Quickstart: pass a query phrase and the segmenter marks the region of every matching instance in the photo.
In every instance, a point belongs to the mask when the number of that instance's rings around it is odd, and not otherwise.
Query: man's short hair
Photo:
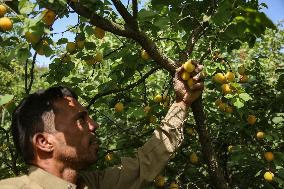
[[[51,87],[45,90],[40,90],[34,93],[29,95],[21,101],[14,111],[12,115],[12,132],[14,143],[16,148],[23,158],[26,163],[30,163],[34,158],[34,150],[32,141],[34,134],[41,132],[46,131],[46,122],[54,121],[49,119],[53,116],[46,116],[49,111],[54,115],[54,101],[60,98],[66,97],[70,97],[78,99],[78,96],[69,88],[61,86],[57,86],[55,87]]]

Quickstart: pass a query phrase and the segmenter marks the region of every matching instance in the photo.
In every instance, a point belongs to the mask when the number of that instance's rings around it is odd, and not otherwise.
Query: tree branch
[[[9,7],[10,11],[11,10],[16,14],[20,14],[19,9],[18,11],[18,7],[19,1],[4,1],[5,5]]]
[[[217,158],[212,141],[206,127],[206,122],[205,124],[206,117],[204,113],[202,101],[202,97],[200,96],[191,106],[194,117],[196,122],[196,126],[195,128],[197,131],[199,135],[199,140],[201,144],[201,149],[204,156],[209,169],[210,177],[211,177],[213,182],[216,189],[228,189],[227,183],[224,176],[224,173],[218,162]]]
[[[192,33],[187,42],[186,47],[187,54],[191,54],[193,50],[194,46],[198,40],[201,37],[202,33],[203,29],[204,31],[204,26],[202,25],[200,25],[194,29]]]
[[[105,17],[100,16],[87,8],[83,6],[79,3],[71,3],[70,5],[75,12],[80,15],[86,18],[89,18],[92,25],[97,26],[105,30],[123,37],[132,38],[131,36],[133,35],[134,31],[128,28],[127,30],[123,28],[123,26],[104,18]]]
[[[89,18],[91,24],[99,27],[114,34],[125,37],[133,39],[141,45],[143,49],[145,49],[152,59],[162,66],[166,69],[173,74],[178,66],[174,61],[168,58],[160,52],[158,47],[157,46],[145,33],[140,31],[136,31],[131,28],[123,28],[122,26],[102,17],[96,14],[87,8],[83,6],[78,3],[71,3],[70,6],[80,15],[86,18]]]
[[[144,32],[141,31],[136,33],[135,34],[132,38],[133,39],[139,43],[142,47],[144,49],[145,49],[152,59],[158,63],[162,66],[168,71],[172,74],[174,74],[176,69],[178,68],[178,64],[160,52],[159,48],[158,47]]]
[[[113,3],[117,10],[120,14],[124,20],[127,26],[128,24],[132,29],[137,30],[138,30],[138,25],[136,21],[132,16],[121,2],[120,0],[112,0]]]
[[[159,66],[154,68],[153,68],[147,73],[137,81],[136,82],[129,85],[123,88],[115,89],[100,93],[95,95],[90,101],[89,106],[88,104],[87,109],[91,108],[90,107],[97,99],[102,97],[105,96],[115,93],[122,92],[133,88],[137,86],[141,83],[145,81],[144,80],[159,69],[162,67]]]
[[[137,20],[138,12],[138,4],[137,0],[132,0],[132,5],[133,15],[133,19],[136,20]]]

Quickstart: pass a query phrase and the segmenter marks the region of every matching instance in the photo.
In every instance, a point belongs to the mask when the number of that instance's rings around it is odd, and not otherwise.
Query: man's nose
[[[89,122],[88,126],[89,124],[89,129],[92,133],[93,132],[99,127],[98,123],[97,123],[91,118],[90,117],[88,122]]]

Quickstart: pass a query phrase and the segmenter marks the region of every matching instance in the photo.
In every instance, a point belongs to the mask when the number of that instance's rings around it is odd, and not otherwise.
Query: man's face
[[[98,128],[98,124],[93,121],[89,116],[86,110],[76,99],[69,97],[64,97],[64,98],[57,100],[54,104],[56,110],[55,112],[55,128],[56,132],[53,133],[54,145],[54,150],[53,154],[56,159],[67,164],[70,163],[70,166],[74,166],[77,168],[83,168],[96,161],[97,157],[98,146],[94,132]]]

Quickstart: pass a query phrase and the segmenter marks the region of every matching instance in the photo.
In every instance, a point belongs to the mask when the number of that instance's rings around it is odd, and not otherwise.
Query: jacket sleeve
[[[98,172],[85,172],[82,176],[86,183],[90,188],[107,189],[113,189],[111,188],[120,189],[134,189],[143,188],[143,186],[149,182],[153,181],[156,176],[164,169],[168,162],[171,156],[180,145],[183,139],[183,129],[182,125],[187,115],[187,111],[181,108],[174,104],[171,107],[166,116],[161,123],[161,125],[155,130],[153,135],[142,147],[138,149],[138,152],[135,158],[129,158],[127,157],[121,158],[121,164],[117,166]]]

